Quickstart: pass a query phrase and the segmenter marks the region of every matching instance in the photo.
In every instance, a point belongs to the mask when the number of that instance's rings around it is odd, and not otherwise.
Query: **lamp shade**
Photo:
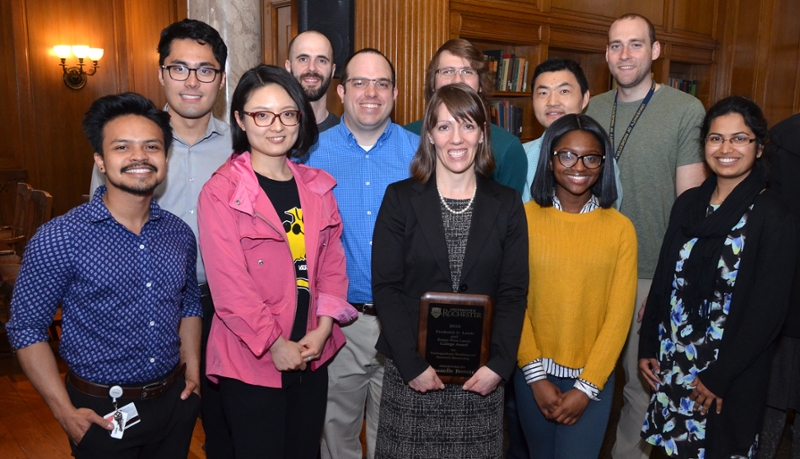
[[[73,45],[72,47],[72,51],[75,56],[80,59],[82,59],[86,57],[89,51],[89,46],[83,45]]]
[[[68,45],[56,45],[58,46],[54,46],[54,52],[56,56],[62,59],[65,59],[69,57],[71,53],[71,47]]]
[[[98,61],[103,57],[104,53],[104,49],[102,48],[90,48],[88,51],[88,57],[93,61]]]

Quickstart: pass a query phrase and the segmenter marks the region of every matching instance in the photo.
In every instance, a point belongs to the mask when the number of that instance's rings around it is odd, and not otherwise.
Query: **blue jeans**
[[[518,414],[530,453],[530,459],[559,459],[592,458],[598,457],[606,429],[612,404],[614,383],[614,373],[611,374],[604,388],[599,394],[600,401],[591,401],[578,421],[573,426],[567,426],[546,419],[536,404],[530,387],[526,384],[523,373],[518,367],[514,373]],[[573,388],[575,379],[559,378],[548,375],[547,379],[558,387],[564,393]]]

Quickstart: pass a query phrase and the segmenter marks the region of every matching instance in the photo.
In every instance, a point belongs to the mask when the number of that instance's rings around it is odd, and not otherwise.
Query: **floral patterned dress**
[[[705,437],[707,416],[695,410],[694,402],[689,398],[694,388],[689,384],[717,358],[745,241],[745,227],[751,206],[727,236],[717,268],[717,277],[713,300],[704,302],[702,310],[706,312],[708,326],[703,330],[694,330],[683,305],[683,289],[687,282],[683,277],[683,266],[696,242],[696,238],[686,242],[682,248],[675,269],[670,300],[671,309],[669,323],[660,323],[658,333],[660,347],[658,358],[662,383],[652,396],[642,430],[643,436],[648,443],[662,447],[668,456],[682,458],[705,458]],[[755,440],[748,457],[753,457],[755,452]],[[708,212],[713,212],[719,206],[710,206]]]

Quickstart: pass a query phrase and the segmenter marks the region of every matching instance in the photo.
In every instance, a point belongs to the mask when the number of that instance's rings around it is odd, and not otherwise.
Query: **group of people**
[[[534,116],[545,129],[544,137],[525,144],[490,122],[486,101],[490,71],[481,51],[465,39],[452,39],[439,48],[426,70],[424,118],[403,128],[389,119],[398,93],[394,65],[378,49],[360,49],[343,63],[337,92],[345,109],[340,120],[326,108],[325,95],[335,71],[331,43],[320,33],[308,30],[291,40],[285,68],[261,64],[242,75],[231,98],[228,126],[210,113],[226,77],[227,48],[215,29],[197,20],[182,20],[164,29],[159,45],[159,75],[168,103],[163,111],[135,92],[103,97],[92,103],[82,124],[95,158],[91,201],[42,226],[27,248],[12,303],[9,337],[25,372],[68,435],[75,457],[186,457],[196,417],[201,412],[208,458],[362,458],[360,432],[366,430],[367,457],[595,458],[599,453],[611,410],[616,364],[621,355],[625,387],[613,458],[646,458],[652,444],[679,458],[754,457],[769,386],[788,391],[777,379],[793,377],[797,318],[785,320],[794,292],[798,211],[780,198],[793,192],[790,159],[800,153],[786,134],[780,172],[770,179],[768,127],[759,106],[744,97],[725,97],[706,112],[698,99],[653,81],[650,71],[661,50],[650,21],[632,13],[613,22],[605,55],[617,88],[592,98],[582,68],[571,59],[551,58],[537,65],[531,81]],[[428,291],[488,295],[494,303],[488,360],[463,384],[445,384],[417,349],[420,297]],[[60,354],[70,369],[64,384],[48,342],[47,327],[59,304],[64,312]],[[797,407],[796,396],[783,394],[768,418],[782,428],[784,410]],[[772,366],[772,352],[782,328],[781,350]],[[504,429],[511,445],[504,453]]]

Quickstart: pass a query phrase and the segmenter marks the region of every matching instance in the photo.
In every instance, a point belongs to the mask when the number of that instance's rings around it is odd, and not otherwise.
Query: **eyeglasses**
[[[725,139],[722,135],[711,134],[706,137],[705,142],[709,146],[719,147],[723,145],[726,141],[730,142],[732,146],[736,147],[740,147],[745,146],[756,141],[756,139],[743,135],[738,135],[734,136],[729,139]]]
[[[210,83],[214,81],[221,70],[208,67],[190,68],[183,65],[168,65],[166,66],[162,65],[161,68],[167,70],[170,78],[176,81],[185,81],[190,77],[191,72],[195,72],[195,75],[198,81],[204,83]]]
[[[374,84],[376,90],[387,91],[392,89],[392,82],[390,79],[382,78],[375,79],[359,78],[351,78],[345,81],[345,83],[349,83],[353,89],[357,89],[364,90],[368,88],[370,84],[370,82]]]
[[[453,78],[457,73],[463,77],[471,77],[477,75],[477,71],[469,67],[456,68],[452,67],[447,67],[439,69],[434,72],[446,78]]]
[[[267,111],[241,112],[245,115],[252,117],[256,126],[263,127],[271,126],[277,117],[283,126],[293,126],[298,125],[301,119],[302,112],[298,110],[288,110],[278,113]]]
[[[578,155],[570,151],[563,150],[565,151],[557,151],[553,152],[553,156],[557,156],[561,165],[567,168],[570,168],[576,165],[579,159],[583,161],[583,164],[586,169],[595,169],[600,167],[604,162],[605,156],[596,154],[582,155]]]

